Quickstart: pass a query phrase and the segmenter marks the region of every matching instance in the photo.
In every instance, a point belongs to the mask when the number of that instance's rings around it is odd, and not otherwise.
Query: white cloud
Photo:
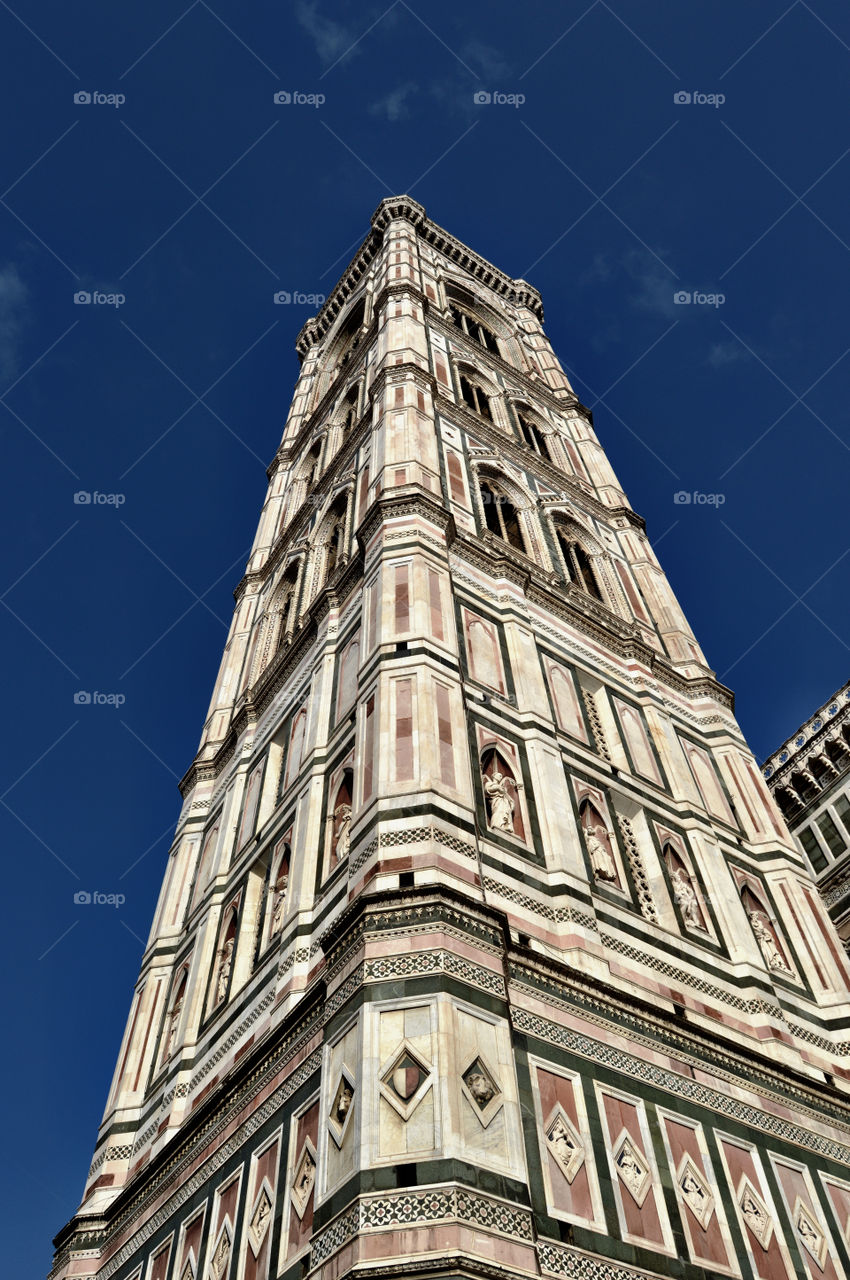
[[[331,64],[357,42],[359,32],[354,32],[335,20],[318,11],[318,0],[301,0],[296,9],[296,19],[312,40],[317,54],[324,67]]]
[[[393,90],[385,96],[374,103],[369,107],[370,114],[383,116],[392,123],[408,117],[410,113],[407,99],[418,90],[418,86],[413,82],[408,82]]]
[[[708,364],[714,367],[723,367],[741,361],[747,357],[747,353],[739,342],[724,341],[712,344],[706,359]]]

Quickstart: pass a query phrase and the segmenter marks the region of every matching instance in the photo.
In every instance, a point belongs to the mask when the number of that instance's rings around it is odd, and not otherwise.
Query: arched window
[[[461,374],[460,379],[461,396],[465,403],[474,411],[489,421],[493,420],[488,396],[478,384]]]
[[[359,347],[362,336],[361,332],[365,314],[365,299],[361,299],[352,309],[341,328],[337,339],[334,345],[334,355],[337,369],[341,369],[347,365]]]
[[[529,418],[518,412],[518,419],[520,430],[526,444],[534,451],[547,460],[552,461],[551,454],[545,437],[536,424]]]
[[[318,476],[319,462],[321,450],[321,443],[317,442],[309,452],[305,461],[302,477],[305,483],[305,494],[309,493],[313,486]]]
[[[454,325],[467,335],[493,354],[499,355],[499,346],[493,333],[479,320],[463,311],[454,304],[450,304],[449,308],[451,319]]]
[[[357,420],[357,411],[359,396],[359,388],[357,383],[348,390],[342,405],[342,440],[346,439]]]
[[[560,526],[556,526],[556,534],[565,564],[567,579],[585,593],[601,601],[603,597],[594,572],[590,558],[584,548],[570,532]]]
[[[528,554],[525,543],[516,508],[504,493],[492,482],[485,479],[480,482],[480,492],[487,528],[498,537],[525,554]]]
[[[518,791],[522,784],[517,782],[512,768],[502,752],[495,747],[489,747],[481,756],[481,771],[488,827],[493,830],[515,835],[524,840],[525,835],[521,809],[518,798]]]
[[[344,542],[346,518],[346,505],[344,499],[339,499],[334,505],[326,524],[327,534],[324,542],[325,554],[324,579],[326,583],[342,560],[344,553]]]

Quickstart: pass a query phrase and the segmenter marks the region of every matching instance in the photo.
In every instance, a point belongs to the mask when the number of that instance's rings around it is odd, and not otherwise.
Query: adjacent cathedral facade
[[[53,1280],[338,1280],[495,1278],[842,1280],[850,1263],[850,1007],[848,962],[813,881],[736,723],[731,693],[716,680],[542,326],[541,297],[435,225],[414,200],[386,199],[337,287],[296,339],[302,364],[196,757],[181,785],[184,801],[80,1209],[57,1237]]]

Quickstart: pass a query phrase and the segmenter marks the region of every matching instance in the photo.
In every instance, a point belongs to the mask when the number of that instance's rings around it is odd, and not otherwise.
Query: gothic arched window
[[[318,476],[319,462],[321,450],[321,445],[318,441],[312,448],[305,459],[304,468],[302,474],[302,478],[305,483],[305,494],[309,493],[313,486]]]
[[[344,544],[346,517],[345,501],[337,501],[331,511],[328,523],[326,524],[327,534],[324,542],[325,552],[324,580],[327,581],[342,561],[344,553]]]
[[[493,354],[499,355],[499,346],[493,333],[478,319],[461,310],[456,306],[450,303],[449,310],[453,324],[463,332]]]
[[[357,420],[357,411],[359,396],[359,388],[357,383],[348,390],[342,404],[342,440],[346,439]]]
[[[489,398],[480,385],[461,374],[460,379],[460,387],[462,399],[470,408],[489,421],[493,421]]]
[[[480,492],[487,528],[510,545],[524,553],[528,554],[516,508],[507,496],[492,482],[486,479],[480,482]]]
[[[518,412],[518,420],[521,432],[525,442],[531,449],[551,462],[551,454],[546,439],[534,421]]]
[[[337,370],[346,366],[351,359],[360,344],[362,327],[365,315],[365,299],[361,299],[352,309],[341,328],[335,346],[334,353]]]
[[[603,597],[589,556],[579,541],[567,530],[560,526],[556,526],[556,534],[563,557],[568,581],[589,595],[601,601]]]

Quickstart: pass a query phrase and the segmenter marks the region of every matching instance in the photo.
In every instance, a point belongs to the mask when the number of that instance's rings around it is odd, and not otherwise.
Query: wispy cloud
[[[28,313],[28,290],[13,263],[0,268],[0,378],[4,384],[17,373],[20,341]]]
[[[405,82],[369,106],[370,114],[383,117],[392,123],[409,117],[410,111],[408,100],[412,95],[418,92],[418,85],[414,82]]]
[[[619,288],[623,290],[625,303],[633,310],[662,317],[679,318],[681,309],[674,302],[674,290],[670,276],[651,255],[639,249],[633,249],[617,257],[607,254],[597,254],[589,268],[583,274],[581,283],[588,285],[600,284],[610,288]],[[658,250],[663,258],[665,252]]]
[[[722,341],[713,344],[710,349],[706,358],[706,362],[713,367],[718,368],[742,361],[748,358],[748,354],[739,342]]]
[[[318,57],[323,66],[331,63],[356,44],[359,32],[355,29],[347,27],[324,13],[320,12],[317,0],[300,0],[295,9],[297,21],[312,40]]]

